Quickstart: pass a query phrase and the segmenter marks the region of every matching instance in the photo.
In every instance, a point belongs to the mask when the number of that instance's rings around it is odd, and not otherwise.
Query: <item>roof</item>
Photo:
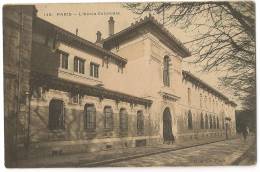
[[[122,30],[119,32],[112,35],[107,38],[102,40],[103,44],[103,48],[104,46],[105,48],[111,45],[111,43],[116,42],[114,41],[120,38],[120,37],[127,36],[131,33],[142,27],[147,26],[149,26],[149,28],[155,30],[157,34],[158,33],[159,33],[167,39],[169,41],[164,41],[165,45],[166,43],[168,47],[175,51],[183,57],[186,57],[191,56],[191,52],[185,47],[183,43],[179,40],[172,34],[161,24],[152,16],[150,15],[131,24],[132,25],[126,28],[127,29]]]
[[[47,28],[53,31],[56,35],[56,39],[67,43],[72,45],[83,49],[83,50],[87,50],[90,48],[95,50],[103,54],[111,57],[125,64],[127,63],[127,59],[126,59],[107,50],[93,43],[74,34],[68,31],[57,26],[38,17],[37,18],[36,16],[35,21],[36,26],[41,26],[39,27]]]
[[[190,78],[204,87],[217,95],[223,99],[228,103],[234,106],[236,106],[238,105],[234,102],[228,99],[228,97],[224,95],[224,94],[220,92],[216,89],[211,86],[199,78],[195,76],[195,75],[190,72],[183,70],[182,73],[185,78]]]
[[[31,83],[34,85],[42,85],[50,87],[54,87],[55,89],[68,91],[77,90],[81,93],[82,93],[93,96],[100,97],[101,99],[105,98],[112,99],[118,101],[122,101],[131,103],[136,104],[141,104],[146,106],[150,106],[152,104],[152,100],[134,96],[117,91],[112,90],[97,86],[93,86],[85,84],[83,84],[72,81],[59,78],[56,76],[41,73],[37,72],[32,72],[31,79]]]

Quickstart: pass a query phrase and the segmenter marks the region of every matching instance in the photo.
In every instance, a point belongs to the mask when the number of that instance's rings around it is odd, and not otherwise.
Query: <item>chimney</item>
[[[114,34],[114,24],[115,22],[112,16],[111,16],[108,22],[109,26],[109,36],[110,36]]]
[[[97,37],[96,42],[98,42],[96,43],[101,42],[101,37],[102,35],[100,31],[96,31],[98,32],[96,33]]]
[[[76,28],[76,36],[78,36],[78,28]]]

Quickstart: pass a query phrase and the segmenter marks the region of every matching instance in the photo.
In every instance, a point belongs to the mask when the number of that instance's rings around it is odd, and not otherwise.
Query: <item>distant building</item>
[[[191,55],[187,48],[151,16],[144,18],[118,33],[114,33],[115,20],[111,16],[108,21],[109,37],[103,39],[101,32],[97,31],[97,41],[93,43],[63,29],[36,16],[34,7],[15,7],[5,6],[4,11],[4,31],[5,117],[16,114],[14,120],[17,139],[15,143],[17,151],[27,153],[30,157],[49,155],[58,151],[64,153],[101,150],[159,144],[166,142],[184,142],[196,139],[205,139],[211,137],[229,137],[235,134],[235,103],[231,101],[224,95],[189,72],[182,70],[182,60]],[[17,86],[17,80],[26,87],[16,92],[10,92],[13,86]],[[9,69],[14,71],[14,85],[10,85]],[[15,101],[14,95],[19,95],[21,100]],[[10,13],[19,10],[26,13]],[[5,133],[9,132],[6,124]],[[17,108],[12,105],[21,106]],[[21,152],[18,156],[24,155]],[[17,68],[17,58],[19,63]],[[19,19],[23,21],[15,21]]]

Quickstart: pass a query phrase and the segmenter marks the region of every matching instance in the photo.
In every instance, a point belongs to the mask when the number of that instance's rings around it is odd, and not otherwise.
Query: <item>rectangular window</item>
[[[60,63],[60,68],[64,69],[68,69],[68,58],[69,54],[65,52],[61,51],[59,51]]]
[[[85,68],[84,70],[85,61],[83,59],[76,57],[74,59],[74,72],[75,72],[79,73],[84,74]]]
[[[94,105],[92,105],[86,104],[85,107],[85,129],[87,129],[89,131],[95,131],[96,127],[96,110]]]
[[[90,63],[90,76],[97,78],[99,77],[99,65],[94,63]]]
[[[111,107],[105,107],[104,110],[104,126],[105,130],[113,130],[113,112]]]
[[[50,130],[54,130],[65,129],[64,124],[64,115],[65,111],[64,106],[64,102],[60,100],[59,100],[54,99],[50,101],[49,108],[49,128]]]

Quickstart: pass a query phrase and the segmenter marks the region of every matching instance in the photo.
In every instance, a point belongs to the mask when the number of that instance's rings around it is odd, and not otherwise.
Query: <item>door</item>
[[[169,108],[166,108],[163,113],[163,136],[164,142],[167,141],[165,142],[170,141],[174,141],[174,137],[172,131],[172,121],[171,114]]]

